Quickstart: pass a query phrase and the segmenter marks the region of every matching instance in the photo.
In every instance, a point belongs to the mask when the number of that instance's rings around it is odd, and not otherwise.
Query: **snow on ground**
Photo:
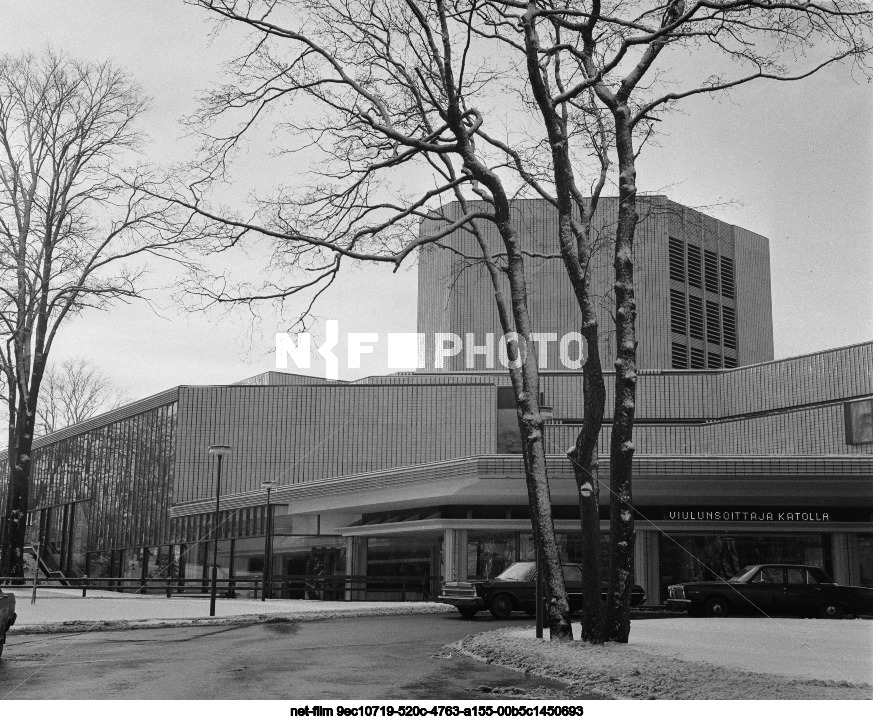
[[[566,681],[579,691],[629,699],[873,699],[873,620],[834,621],[802,619],[732,618],[724,619],[668,618],[632,622],[630,643],[593,646],[579,642],[560,644],[536,639],[533,628],[510,628],[469,637],[450,647],[484,661]],[[574,623],[574,632],[578,637],[579,629]]]
[[[31,603],[30,588],[3,589],[16,594],[16,610],[18,618],[10,633],[61,630],[56,627],[62,625],[67,629],[71,626],[92,625],[124,627],[129,624],[162,626],[209,620],[209,598],[176,596],[169,599],[163,596],[115,593],[103,591],[89,591],[86,598],[82,598],[80,590],[56,588],[46,589],[40,587],[35,605]],[[425,613],[442,613],[451,608],[442,604],[405,602],[361,602],[302,600],[282,600],[230,599],[219,597],[216,602],[216,618],[221,622],[261,620],[263,616],[293,619],[314,619],[356,616]]]
[[[632,625],[632,641],[635,646],[649,652],[696,662],[709,662],[759,673],[768,673],[806,679],[841,681],[864,684],[873,683],[873,622],[864,620],[839,621],[819,619],[781,618],[678,618],[652,620]]]

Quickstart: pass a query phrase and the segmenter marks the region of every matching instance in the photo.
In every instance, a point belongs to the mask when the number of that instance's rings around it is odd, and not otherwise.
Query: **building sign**
[[[865,399],[844,404],[844,410],[846,437],[846,443],[850,445],[873,443],[873,399]]]
[[[664,512],[664,520],[689,521],[727,521],[731,522],[742,521],[775,522],[826,522],[834,520],[829,512],[818,510],[811,511],[799,510],[760,510],[756,511],[744,510],[709,510],[677,509]]]
[[[668,521],[691,522],[702,526],[706,524],[712,525],[741,522],[776,525],[790,523],[813,524],[842,523],[873,523],[873,507],[867,506],[840,507],[780,506],[742,506],[721,505],[717,506],[637,506],[635,518],[641,521]]]

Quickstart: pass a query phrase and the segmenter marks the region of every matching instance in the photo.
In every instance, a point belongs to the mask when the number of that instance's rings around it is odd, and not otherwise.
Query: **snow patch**
[[[510,628],[469,637],[452,645],[453,649],[493,664],[515,668],[569,683],[578,694],[593,693],[626,699],[873,699],[873,620],[832,621],[803,619],[702,619],[680,618],[633,621],[629,644],[608,643],[597,647],[580,641],[558,645],[535,639],[533,629]]]

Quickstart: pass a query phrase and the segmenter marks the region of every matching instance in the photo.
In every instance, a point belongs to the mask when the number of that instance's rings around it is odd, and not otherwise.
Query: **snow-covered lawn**
[[[15,592],[17,620],[10,633],[17,633],[58,630],[59,625],[122,627],[128,624],[163,626],[179,623],[209,622],[209,599],[178,596],[170,598],[154,595],[125,594],[102,591],[89,591],[86,598],[81,598],[81,591],[69,589],[39,589],[36,604],[31,604],[30,588],[4,588],[4,592]],[[229,599],[218,597],[216,605],[217,622],[259,620],[265,616],[293,619],[318,619],[351,616],[384,615],[420,613],[443,613],[451,607],[436,603],[392,602],[360,602],[300,600],[281,600]]]
[[[630,643],[593,646],[582,643],[560,644],[537,640],[533,628],[513,628],[471,636],[455,644],[454,648],[482,660],[569,682],[580,690],[618,698],[709,699],[841,698],[856,699],[873,698],[873,620],[834,621],[807,619],[730,618],[726,619],[671,618],[633,621]]]

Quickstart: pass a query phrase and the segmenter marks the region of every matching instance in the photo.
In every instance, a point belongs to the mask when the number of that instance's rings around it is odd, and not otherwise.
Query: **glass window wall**
[[[473,579],[489,579],[503,572],[506,568],[519,559],[519,534],[514,532],[505,533],[470,530],[467,535],[467,577]],[[532,544],[525,544],[525,555],[531,554]]]
[[[366,600],[426,600],[434,595],[438,587],[442,550],[442,536],[402,536],[404,537],[367,538]]]
[[[532,533],[500,533],[468,531],[467,563],[467,577],[478,579],[490,578],[500,573],[515,561],[535,561],[536,554]],[[586,556],[586,550],[581,534],[565,533],[557,533],[556,538],[561,562],[576,563],[583,563]],[[601,577],[607,579],[609,560],[609,533],[601,533],[600,563]]]
[[[859,556],[860,574],[859,585],[873,588],[873,534],[859,534],[858,538]]]
[[[700,534],[660,535],[660,570],[662,598],[666,598],[667,585],[689,581],[707,581],[730,578],[745,566],[760,563],[793,563],[820,567],[831,575],[829,537],[817,534],[781,534],[763,535],[741,534]]]

